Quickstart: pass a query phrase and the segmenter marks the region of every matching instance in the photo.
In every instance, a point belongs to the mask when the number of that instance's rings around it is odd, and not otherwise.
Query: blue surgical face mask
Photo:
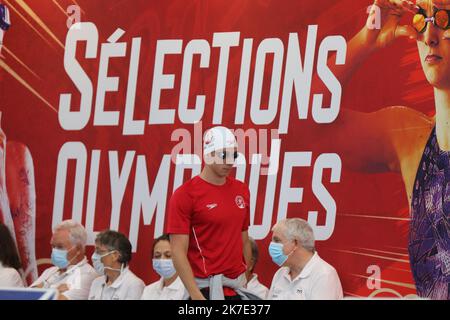
[[[281,267],[287,260],[289,256],[295,249],[288,255],[283,254],[283,244],[281,243],[277,243],[272,241],[269,246],[269,253],[274,263]]]
[[[72,246],[72,248],[68,250],[62,249],[52,248],[51,258],[52,264],[59,268],[60,269],[65,269],[69,266],[70,262],[72,262],[67,259],[68,252],[74,248]]]
[[[96,252],[94,252],[91,258],[91,261],[92,259],[94,269],[96,270],[98,274],[103,275],[104,275],[104,272],[105,266],[102,262],[101,259],[106,256],[110,254],[115,251],[111,251],[101,255]]]
[[[153,268],[159,275],[165,279],[169,279],[175,275],[176,271],[174,267],[172,259],[154,259],[152,260],[153,264]]]

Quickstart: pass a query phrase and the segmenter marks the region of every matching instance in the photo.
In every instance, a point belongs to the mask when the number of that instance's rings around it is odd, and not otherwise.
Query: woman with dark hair
[[[143,290],[145,286],[144,282],[129,270],[129,263],[132,257],[132,247],[130,242],[126,236],[119,232],[111,230],[107,230],[98,234],[95,241],[95,251],[92,257],[93,266],[98,273],[103,276],[96,278],[92,283],[89,295],[89,300],[136,300],[140,299]]]
[[[152,254],[153,259],[152,262],[154,271],[161,277],[159,280],[149,285],[145,288],[141,300],[183,300],[188,299],[189,295],[175,268],[172,261],[172,251],[171,249],[169,235],[165,234],[154,240]]]
[[[0,223],[0,287],[24,287],[23,281],[18,271],[21,267],[20,259],[17,250],[16,246],[10,231],[3,223]]]

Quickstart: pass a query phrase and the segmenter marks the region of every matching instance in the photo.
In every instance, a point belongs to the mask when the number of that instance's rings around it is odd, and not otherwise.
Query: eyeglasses
[[[444,30],[449,29],[450,14],[450,10],[439,9],[433,6],[433,17],[426,17],[426,12],[423,8],[419,7],[419,12],[414,15],[413,20],[413,26],[419,33],[423,33],[426,29],[429,21],[437,27]]]
[[[220,151],[222,152],[217,152],[216,154],[220,159],[224,160],[230,157],[233,157],[234,160],[238,158],[238,152],[236,151],[232,152]]]
[[[118,250],[112,249],[103,249],[97,248],[93,251],[97,254],[101,256],[104,255],[117,251]]]

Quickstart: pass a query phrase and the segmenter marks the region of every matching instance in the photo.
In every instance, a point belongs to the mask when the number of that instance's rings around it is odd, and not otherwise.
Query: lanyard
[[[51,274],[48,278],[44,280],[44,287],[46,288],[50,288],[51,286],[52,285],[63,280],[64,278],[68,276],[68,271],[66,271],[60,275],[56,274],[60,271],[59,270],[58,268],[54,273]],[[53,277],[53,281],[49,281],[52,279]]]
[[[73,266],[70,270],[66,270],[66,271],[59,275],[57,274],[59,271],[59,269],[56,269],[55,272],[51,273],[44,281],[44,287],[46,288],[50,288],[50,286],[56,283],[61,281],[76,269],[80,267],[85,264],[85,261],[81,261],[81,262]],[[49,281],[53,279],[51,278],[54,278],[53,281]]]
[[[102,286],[100,298],[100,300],[103,300],[104,289],[105,289],[106,284],[104,283],[103,282]],[[109,300],[113,300],[114,297],[117,290],[117,288],[114,288],[114,290]]]

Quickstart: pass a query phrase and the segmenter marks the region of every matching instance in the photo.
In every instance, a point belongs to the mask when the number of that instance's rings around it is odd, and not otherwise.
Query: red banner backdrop
[[[340,36],[348,40],[365,25],[369,2],[364,0],[315,0],[287,1],[253,0],[94,1],[80,0],[34,1],[2,0],[10,9],[11,27],[4,36],[1,65],[1,127],[9,141],[17,141],[27,146],[33,158],[36,198],[36,253],[40,271],[49,266],[42,260],[50,257],[50,241],[52,226],[63,219],[76,218],[87,226],[90,236],[89,256],[92,252],[92,240],[96,232],[112,227],[128,235],[135,246],[131,269],[147,283],[158,279],[151,266],[152,240],[162,232],[166,204],[175,187],[190,177],[192,172],[189,168],[184,171],[168,158],[180,141],[171,137],[177,129],[186,129],[198,142],[204,129],[221,124],[233,129],[252,130],[266,137],[269,152],[274,147],[270,129],[278,129],[286,118],[287,132],[279,132],[280,149],[278,169],[274,175],[258,174],[257,167],[249,164],[252,155],[248,147],[243,151],[247,164],[240,174],[250,186],[253,198],[254,212],[250,234],[258,240],[260,260],[256,268],[262,282],[269,287],[277,266],[271,262],[267,249],[271,237],[270,228],[278,219],[286,216],[308,219],[322,235],[317,242],[318,253],[338,270],[346,296],[405,295],[416,293],[410,269],[407,247],[409,223],[409,206],[401,175],[394,173],[371,173],[352,170],[347,167],[346,156],[325,147],[333,144],[333,134],[317,140],[327,125],[315,120],[311,110],[313,94],[324,93],[324,103],[329,103],[331,90],[319,89],[320,85],[313,82],[310,92],[305,84],[295,89],[310,97],[306,107],[306,117],[299,117],[296,94],[283,85],[288,73],[293,72],[287,62],[289,54],[295,54],[295,38],[304,60],[308,40],[315,58],[310,66],[314,75],[320,63],[320,47],[328,36]],[[391,105],[404,105],[430,115],[434,112],[432,91],[421,70],[415,42],[401,39],[367,59],[343,87],[339,109],[372,112]],[[321,170],[319,156],[328,153],[336,154],[343,164]],[[320,196],[313,186],[315,170],[322,175],[316,177],[330,197]],[[125,128],[127,102],[133,119],[143,121]],[[194,125],[186,120],[201,120],[200,136],[194,134]],[[66,95],[70,94],[70,112],[61,112]],[[87,98],[92,87],[92,99],[86,103],[87,108],[80,107],[82,94]],[[281,105],[290,90],[292,97],[288,110]],[[67,26],[77,21],[78,7],[81,32]],[[204,95],[204,111],[193,108],[200,101]],[[187,144],[200,156],[201,152],[192,140]],[[133,96],[133,76],[136,81],[135,102]],[[313,218],[309,211],[317,212],[317,223]],[[124,130],[136,130],[135,134],[124,134]],[[69,40],[72,32],[80,41]],[[330,58],[334,53],[331,48],[325,55]],[[261,107],[253,113],[252,104]],[[299,159],[307,159],[299,166]]]

